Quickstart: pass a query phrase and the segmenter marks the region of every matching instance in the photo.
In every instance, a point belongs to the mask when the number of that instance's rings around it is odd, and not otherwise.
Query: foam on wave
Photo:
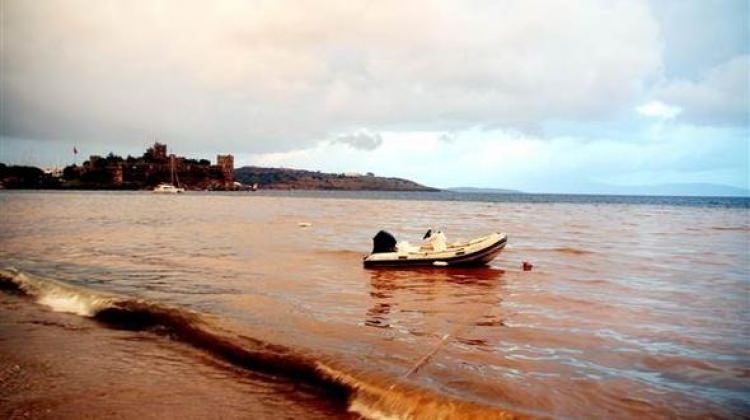
[[[267,342],[257,338],[235,335],[214,325],[198,312],[145,300],[101,293],[55,280],[31,275],[12,269],[0,269],[0,289],[22,294],[54,310],[92,318],[112,328],[135,330],[146,330],[165,335],[198,348],[240,367],[287,377],[296,380],[302,380],[322,390],[330,397],[346,403],[348,410],[367,418],[377,419],[480,418],[500,419],[521,418],[518,414],[438,394],[408,383],[400,378],[387,378],[343,367],[330,356],[312,356],[310,352]]]

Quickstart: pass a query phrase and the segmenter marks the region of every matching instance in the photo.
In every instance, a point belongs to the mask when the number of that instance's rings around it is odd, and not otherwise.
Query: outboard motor
[[[395,252],[397,251],[396,246],[397,242],[395,237],[389,233],[381,229],[373,238],[373,248],[372,253],[382,253]]]

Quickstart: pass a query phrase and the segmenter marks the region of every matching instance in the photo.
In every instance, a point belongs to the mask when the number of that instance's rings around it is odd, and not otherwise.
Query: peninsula
[[[361,190],[396,191],[440,191],[405,179],[375,176],[371,173],[364,174],[352,173],[326,173],[315,171],[281,168],[265,168],[249,166],[234,169],[234,158],[231,154],[217,155],[215,164],[206,159],[192,159],[167,153],[167,145],[157,142],[141,156],[123,158],[112,153],[105,156],[93,155],[81,165],[70,165],[62,169],[42,169],[30,166],[10,166],[0,163],[0,189],[60,189],[115,190],[149,190],[161,183],[174,183],[189,190],[220,190],[225,191],[258,189],[289,190]]]
[[[428,187],[406,179],[376,176],[372,173],[361,174],[357,173],[327,173],[315,171],[295,169],[246,166],[235,170],[235,176],[237,180],[244,184],[257,186],[262,189],[309,190],[399,191],[439,191],[439,189]]]

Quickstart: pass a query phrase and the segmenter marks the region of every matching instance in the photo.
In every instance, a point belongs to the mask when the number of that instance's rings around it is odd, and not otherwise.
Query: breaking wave
[[[457,399],[421,388],[400,378],[388,378],[372,373],[346,367],[332,357],[320,356],[314,357],[302,349],[295,349],[251,337],[235,335],[211,323],[208,317],[190,310],[143,300],[98,292],[52,279],[35,276],[12,269],[0,269],[0,289],[26,296],[54,310],[91,318],[112,328],[145,331],[161,334],[190,345],[239,367],[304,381],[322,390],[330,397],[347,403],[348,410],[366,418],[383,419],[481,418],[500,419],[522,418],[526,416],[477,403]]]
[[[38,303],[45,305],[58,312],[65,312],[87,317],[91,317],[103,309],[111,307],[118,299],[114,297],[80,288],[56,280],[31,276],[14,269],[0,269],[0,289],[21,293],[30,297],[35,298]]]

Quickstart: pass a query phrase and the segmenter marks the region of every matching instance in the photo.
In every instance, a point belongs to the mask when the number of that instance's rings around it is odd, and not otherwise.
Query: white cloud
[[[144,2],[82,0],[1,1],[2,55],[0,62],[0,161],[45,155],[51,163],[75,144],[86,153],[137,153],[156,137],[178,153],[202,157],[221,151],[237,154],[238,162],[399,175],[437,186],[480,185],[546,191],[570,189],[589,179],[624,179],[630,174],[747,172],[747,140],[740,148],[735,130],[748,128],[748,55],[725,42],[710,59],[694,52],[712,50],[717,41],[737,38],[739,18],[725,22],[726,11],[716,12],[708,29],[694,30],[701,23],[703,6],[695,2],[688,20],[664,11],[660,27],[646,0],[522,0],[461,2],[416,0],[408,2],[374,1],[327,2],[231,0],[211,3],[196,0]],[[547,130],[545,138],[531,135],[544,125],[570,128],[577,138],[559,136],[559,131]],[[696,71],[675,71],[674,65],[695,67]],[[653,120],[628,119],[634,111]],[[681,10],[683,2],[672,2],[667,9]],[[663,58],[676,60],[670,71]],[[713,30],[731,26],[728,35]]]
[[[672,119],[679,115],[682,111],[681,107],[671,106],[659,101],[651,101],[636,108],[636,111],[640,114],[648,117],[664,119]]]
[[[389,2],[205,1],[109,2],[78,0],[31,2],[3,1],[2,103],[4,111],[0,134],[9,137],[88,141],[116,145],[139,144],[156,136],[189,152],[207,144],[236,152],[272,152],[300,148],[322,138],[363,126],[376,131],[403,129],[458,130],[473,126],[531,127],[546,119],[585,121],[607,117],[632,107],[647,83],[661,68],[658,27],[645,1],[629,0],[568,2],[533,0],[494,2]]]

